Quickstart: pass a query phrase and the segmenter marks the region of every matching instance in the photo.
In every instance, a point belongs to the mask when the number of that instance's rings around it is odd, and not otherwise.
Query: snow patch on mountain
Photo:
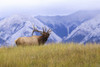
[[[75,30],[78,26],[86,21],[87,21],[93,18],[99,14],[100,14],[100,13],[99,9],[98,11],[79,11],[69,15],[62,16],[56,15],[58,16],[35,16],[35,18],[39,20],[39,21],[43,23],[49,27],[60,37],[64,40],[70,37],[72,35],[70,35],[73,30],[74,32],[74,28]],[[83,32],[79,32],[77,33],[81,33]]]
[[[5,20],[0,21],[0,30],[1,34],[0,32],[0,37],[5,40],[6,40],[6,43],[10,44],[14,44],[14,42],[18,37],[27,36],[25,37],[30,36],[32,36],[32,33],[31,35],[33,28],[32,29],[34,23],[34,27],[35,26],[40,30],[42,30],[42,27],[46,27],[48,29],[50,28],[33,17],[27,17],[16,15],[15,15],[10,17],[3,19]],[[50,40],[56,42],[60,42],[63,40],[52,31],[51,35],[49,39],[52,39]]]
[[[70,39],[76,40],[74,38],[77,36],[81,35],[82,36],[83,36],[82,40],[78,39],[80,40],[80,43],[84,43],[93,37],[97,37],[100,36],[100,15],[99,15],[94,18],[90,20],[83,23],[79,26],[73,31],[72,32],[67,38],[67,40]]]

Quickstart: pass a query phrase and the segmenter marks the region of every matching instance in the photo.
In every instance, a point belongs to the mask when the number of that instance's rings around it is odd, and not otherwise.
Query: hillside
[[[94,18],[83,23],[79,26],[68,36],[66,40],[71,42],[74,41],[72,42],[85,43],[89,43],[87,42],[92,43],[96,43],[94,42],[99,43],[100,43],[100,15],[99,15]]]

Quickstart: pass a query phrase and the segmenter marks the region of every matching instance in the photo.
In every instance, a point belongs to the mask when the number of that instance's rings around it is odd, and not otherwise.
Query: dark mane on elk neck
[[[43,28],[43,31],[36,30],[38,29],[33,26],[32,36],[30,37],[20,37],[15,41],[16,45],[25,45],[23,44],[28,45],[39,45],[43,44],[41,45],[45,44],[45,43],[48,39],[50,35],[51,29],[47,30],[46,28]],[[33,35],[34,32],[38,32],[42,35],[40,36]]]
[[[40,36],[39,40],[38,38],[39,41],[39,44],[43,44],[48,40],[49,34],[45,35]]]

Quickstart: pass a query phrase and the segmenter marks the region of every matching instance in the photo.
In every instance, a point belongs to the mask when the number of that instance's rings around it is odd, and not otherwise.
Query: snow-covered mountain
[[[95,42],[99,43],[100,42],[99,29],[100,24],[99,20],[100,16],[100,12],[99,10],[97,11],[79,11],[69,15],[63,16],[34,16],[36,17],[30,16],[24,16],[16,15],[8,17],[6,17],[0,20],[0,44],[5,45],[9,44],[10,45],[14,45],[14,41],[19,37],[26,36],[33,36],[31,35],[33,28],[33,24],[40,30],[41,30],[43,29],[41,28],[46,26],[49,30],[49,28],[53,30],[52,31],[51,35],[48,40],[48,42],[75,42],[80,43]],[[38,33],[34,33],[34,35],[38,35]]]
[[[67,38],[66,40],[69,42],[73,42],[82,43],[80,44],[89,42],[90,44],[90,42],[95,43],[100,43],[100,14],[98,15],[92,19],[87,21],[83,23],[79,26],[73,31],[72,32]]]
[[[93,18],[97,15],[100,14],[100,11],[98,10],[94,11],[79,11],[69,15],[63,16],[38,16],[34,17],[36,18],[41,22],[48,26],[48,27],[52,28],[53,31],[59,36],[63,39],[65,39],[75,28],[76,30],[76,27],[80,25],[80,24]]]
[[[0,44],[6,44],[4,43],[9,44],[11,45],[15,43],[14,42],[18,37],[27,36],[31,36],[31,35],[33,28],[32,29],[34,23],[34,27],[35,25],[38,29],[42,30],[42,27],[46,26],[48,29],[49,27],[39,21],[33,17],[27,17],[16,15],[9,17],[4,19],[0,21],[0,38],[2,39],[2,43],[1,41]],[[52,31],[51,35],[48,41],[56,42],[60,42],[63,40]]]

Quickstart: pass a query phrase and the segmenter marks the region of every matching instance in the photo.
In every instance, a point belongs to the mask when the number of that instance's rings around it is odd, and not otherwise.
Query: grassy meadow
[[[10,48],[4,47],[0,48],[0,67],[100,67],[100,45],[94,44],[81,45],[70,43],[72,44],[52,44],[40,46],[24,46],[8,47]]]

